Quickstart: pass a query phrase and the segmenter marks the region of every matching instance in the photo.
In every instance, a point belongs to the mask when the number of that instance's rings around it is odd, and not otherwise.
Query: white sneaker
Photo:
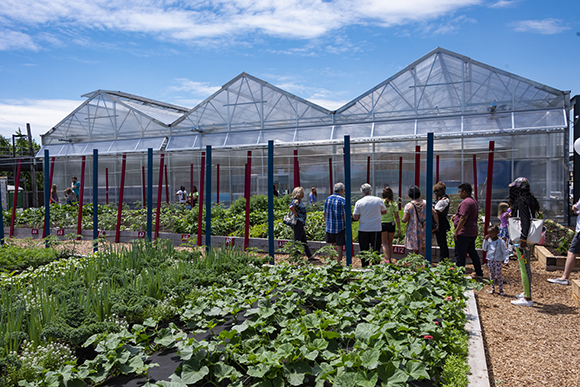
[[[521,299],[525,298],[525,293],[523,292],[521,293],[517,295],[516,294],[516,298]]]
[[[529,300],[524,299],[526,298],[519,298],[519,299],[511,301],[512,304],[520,306],[525,306],[532,307],[533,305],[533,301]]]
[[[565,285],[569,285],[569,280],[567,279],[556,278],[554,279],[549,278],[548,281],[549,282],[557,284]]]

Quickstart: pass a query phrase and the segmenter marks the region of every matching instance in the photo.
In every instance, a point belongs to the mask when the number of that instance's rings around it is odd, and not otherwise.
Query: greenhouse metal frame
[[[54,182],[63,189],[70,184],[70,176],[80,176],[80,158],[85,155],[89,161],[95,148],[99,154],[99,176],[108,169],[111,201],[118,197],[122,153],[127,154],[125,201],[131,203],[142,199],[143,169],[146,165],[146,150],[151,147],[156,154],[164,154],[169,173],[168,183],[172,194],[182,185],[189,189],[194,168],[193,183],[198,184],[202,152],[211,144],[215,168],[219,164],[220,203],[228,204],[244,194],[244,174],[248,151],[252,151],[251,176],[251,194],[267,194],[267,142],[272,139],[275,145],[274,178],[281,192],[290,192],[294,186],[294,151],[298,150],[300,181],[305,188],[316,187],[321,199],[330,194],[330,167],[335,182],[344,180],[343,137],[349,134],[351,143],[352,186],[356,187],[367,181],[367,165],[370,156],[370,182],[378,195],[387,184],[398,194],[399,162],[403,158],[402,195],[415,180],[415,149],[421,145],[421,165],[425,165],[427,133],[435,133],[434,152],[439,158],[439,178],[452,188],[463,182],[474,183],[473,159],[483,201],[489,141],[495,142],[493,187],[492,200],[496,203],[507,199],[507,185],[517,176],[528,177],[545,213],[554,219],[565,221],[568,196],[568,133],[570,102],[569,92],[558,90],[438,47],[362,95],[335,111],[326,109],[245,73],[240,74],[212,95],[192,109],[116,91],[99,90],[83,95],[88,99],[43,136],[39,157],[43,157],[45,148],[55,160]],[[85,197],[91,198],[91,163],[87,162]],[[212,200],[217,201],[217,180],[213,177]],[[422,166],[420,184],[425,194],[425,171]]]

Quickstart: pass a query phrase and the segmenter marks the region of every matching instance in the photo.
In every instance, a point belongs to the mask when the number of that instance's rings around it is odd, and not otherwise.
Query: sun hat
[[[530,185],[529,180],[525,177],[518,177],[508,186],[511,187],[515,187],[523,189],[530,189]]]

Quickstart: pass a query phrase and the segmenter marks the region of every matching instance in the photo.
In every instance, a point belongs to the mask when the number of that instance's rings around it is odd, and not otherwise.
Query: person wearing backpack
[[[405,205],[402,222],[407,224],[405,238],[405,248],[411,251],[411,253],[418,254],[421,248],[424,252],[426,237],[426,214],[427,204],[425,200],[420,199],[421,193],[419,187],[412,185],[408,191],[408,195],[411,201]],[[433,218],[434,232],[437,228],[438,220],[437,212],[433,209],[431,209]]]

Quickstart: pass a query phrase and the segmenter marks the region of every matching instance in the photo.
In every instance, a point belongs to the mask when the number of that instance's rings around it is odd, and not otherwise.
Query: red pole
[[[246,180],[246,203],[245,224],[245,228],[244,251],[249,247],[249,219],[250,211],[251,181],[251,158],[252,152],[248,150],[247,155]],[[297,162],[297,158],[295,158],[295,165]]]
[[[487,227],[490,223],[491,213],[492,185],[493,179],[494,148],[494,141],[490,141],[489,143],[488,164],[486,186],[485,211],[484,215],[485,223],[486,227],[484,227],[484,236],[488,235],[487,234]],[[483,263],[485,264],[487,260],[484,254]]]
[[[439,167],[440,157],[438,154],[436,157],[436,183],[440,181],[439,178]]]
[[[399,198],[398,205],[400,211],[402,207],[402,175],[403,163],[403,159],[401,156],[399,159]]]
[[[108,168],[106,168],[106,204],[109,204],[109,181],[108,176],[109,178],[108,172]]]
[[[143,200],[143,208],[146,208],[147,199],[146,196],[146,183],[145,174],[145,166],[142,166],[142,182]]]
[[[157,200],[156,215],[155,234],[154,239],[158,239],[159,235],[160,219],[160,210],[162,198],[163,186],[163,181],[164,159],[164,154],[160,154],[160,159],[159,178],[158,185]]]
[[[81,179],[80,192],[78,200],[78,208],[77,231],[77,235],[78,235],[77,239],[81,239],[80,234],[81,236],[82,216],[83,203],[84,193],[84,186],[85,168],[86,156],[82,156],[81,173]],[[98,189],[98,187],[93,187],[93,189]]]
[[[52,186],[54,170],[55,157],[52,157],[51,160],[51,164],[49,178],[49,187],[51,191],[49,199],[49,205],[52,199]],[[47,237],[46,236],[46,228],[47,227],[43,227],[43,238]],[[44,225],[45,226],[46,226],[46,220],[45,218]]]
[[[299,162],[298,164],[298,151],[296,148],[294,151],[294,187],[299,187],[300,185]]]
[[[420,185],[420,151],[421,147],[420,146],[416,146],[415,163],[415,185],[419,187]]]
[[[198,192],[199,192],[198,199],[198,225],[197,246],[201,246],[202,227],[203,207],[204,179],[205,181],[205,152],[202,152],[201,162],[200,175],[200,186]]]
[[[220,171],[219,164],[217,164],[217,182],[216,180],[217,186],[217,203],[219,204],[219,192],[220,185],[219,187],[220,175]]]
[[[333,182],[333,173],[332,162],[332,158],[329,158],[329,176],[330,190],[330,194],[332,194],[334,193]]]
[[[474,193],[474,197],[477,202],[478,200],[478,193],[477,174],[477,165],[476,154],[473,154],[473,169],[474,187],[473,185]]]
[[[121,175],[120,188],[118,206],[118,211],[116,229],[115,243],[119,243],[120,239],[120,229],[122,213],[123,201],[124,187],[125,183],[126,163],[126,154],[123,154],[122,159],[122,168]]]
[[[192,162],[190,165],[190,193],[193,193],[194,181],[193,183],[194,175],[194,166]]]
[[[18,194],[19,188],[19,184],[21,172],[22,159],[19,159],[15,184],[15,188],[13,201],[12,212],[11,220],[10,233],[10,237],[13,237],[14,235],[15,211],[16,212]]]
[[[165,178],[166,196],[166,203],[169,204],[169,192],[168,179],[167,164],[165,164]]]
[[[367,158],[367,178],[366,182],[370,184],[370,170],[371,158],[369,155]]]

